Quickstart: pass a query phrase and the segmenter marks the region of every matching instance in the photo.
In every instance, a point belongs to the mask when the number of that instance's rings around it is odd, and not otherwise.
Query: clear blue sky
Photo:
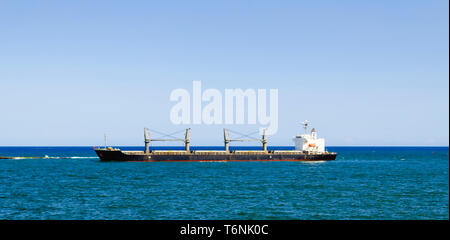
[[[175,131],[187,126],[174,126],[169,120],[169,112],[174,103],[169,101],[169,93],[176,88],[191,89],[193,80],[201,80],[205,88],[279,88],[279,131],[270,140],[270,145],[292,145],[291,137],[301,131],[299,122],[307,118],[330,145],[449,145],[449,1],[197,1],[25,1],[13,0],[0,2],[0,145],[102,145],[104,132],[108,133],[111,145],[142,145],[142,130],[144,126],[168,132]],[[192,126],[192,145],[222,145],[222,126]],[[228,126],[232,129],[249,132],[256,130],[258,126]]]

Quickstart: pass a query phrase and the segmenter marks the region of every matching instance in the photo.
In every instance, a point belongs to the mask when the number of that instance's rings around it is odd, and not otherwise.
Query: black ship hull
[[[194,152],[189,153],[183,152],[148,153],[140,152],[129,152],[117,150],[101,149],[94,149],[101,161],[105,161],[146,162],[161,162],[178,161],[182,162],[186,161],[212,162],[219,161],[328,161],[336,159],[336,153],[314,153],[292,152],[284,152],[280,153],[278,152],[256,153],[248,152],[240,153],[230,152],[232,153],[216,152],[204,152],[200,153]]]

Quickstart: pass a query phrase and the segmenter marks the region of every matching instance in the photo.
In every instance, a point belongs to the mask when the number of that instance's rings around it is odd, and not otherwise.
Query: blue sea
[[[0,156],[18,156],[49,157],[36,159],[0,159],[0,219],[309,219],[449,219],[449,147],[328,147],[328,151],[339,153],[336,161],[307,163],[299,162],[100,162],[91,147],[0,147]],[[121,147],[125,150],[142,150],[142,147]],[[221,147],[196,147],[200,149],[221,149]],[[272,147],[272,149],[292,149],[289,147]]]

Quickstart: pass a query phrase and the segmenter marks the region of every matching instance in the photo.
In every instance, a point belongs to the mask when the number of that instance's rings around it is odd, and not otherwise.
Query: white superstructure
[[[307,151],[313,153],[321,153],[325,152],[325,139],[323,138],[319,138],[317,137],[317,133],[314,128],[312,130],[310,134],[308,134],[308,128],[309,124],[308,120],[306,120],[301,124],[303,125],[305,130],[305,134],[298,135],[294,137],[295,146],[295,150],[302,151]]]

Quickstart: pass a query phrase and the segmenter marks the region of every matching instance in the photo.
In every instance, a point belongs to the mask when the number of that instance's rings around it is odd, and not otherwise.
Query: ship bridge
[[[309,121],[305,120],[302,124],[305,131],[305,133],[303,134],[298,135],[293,138],[293,140],[295,143],[295,150],[301,151],[305,151],[315,153],[321,153],[325,152],[325,139],[323,138],[318,138],[316,130],[313,128],[310,133],[308,133]]]

